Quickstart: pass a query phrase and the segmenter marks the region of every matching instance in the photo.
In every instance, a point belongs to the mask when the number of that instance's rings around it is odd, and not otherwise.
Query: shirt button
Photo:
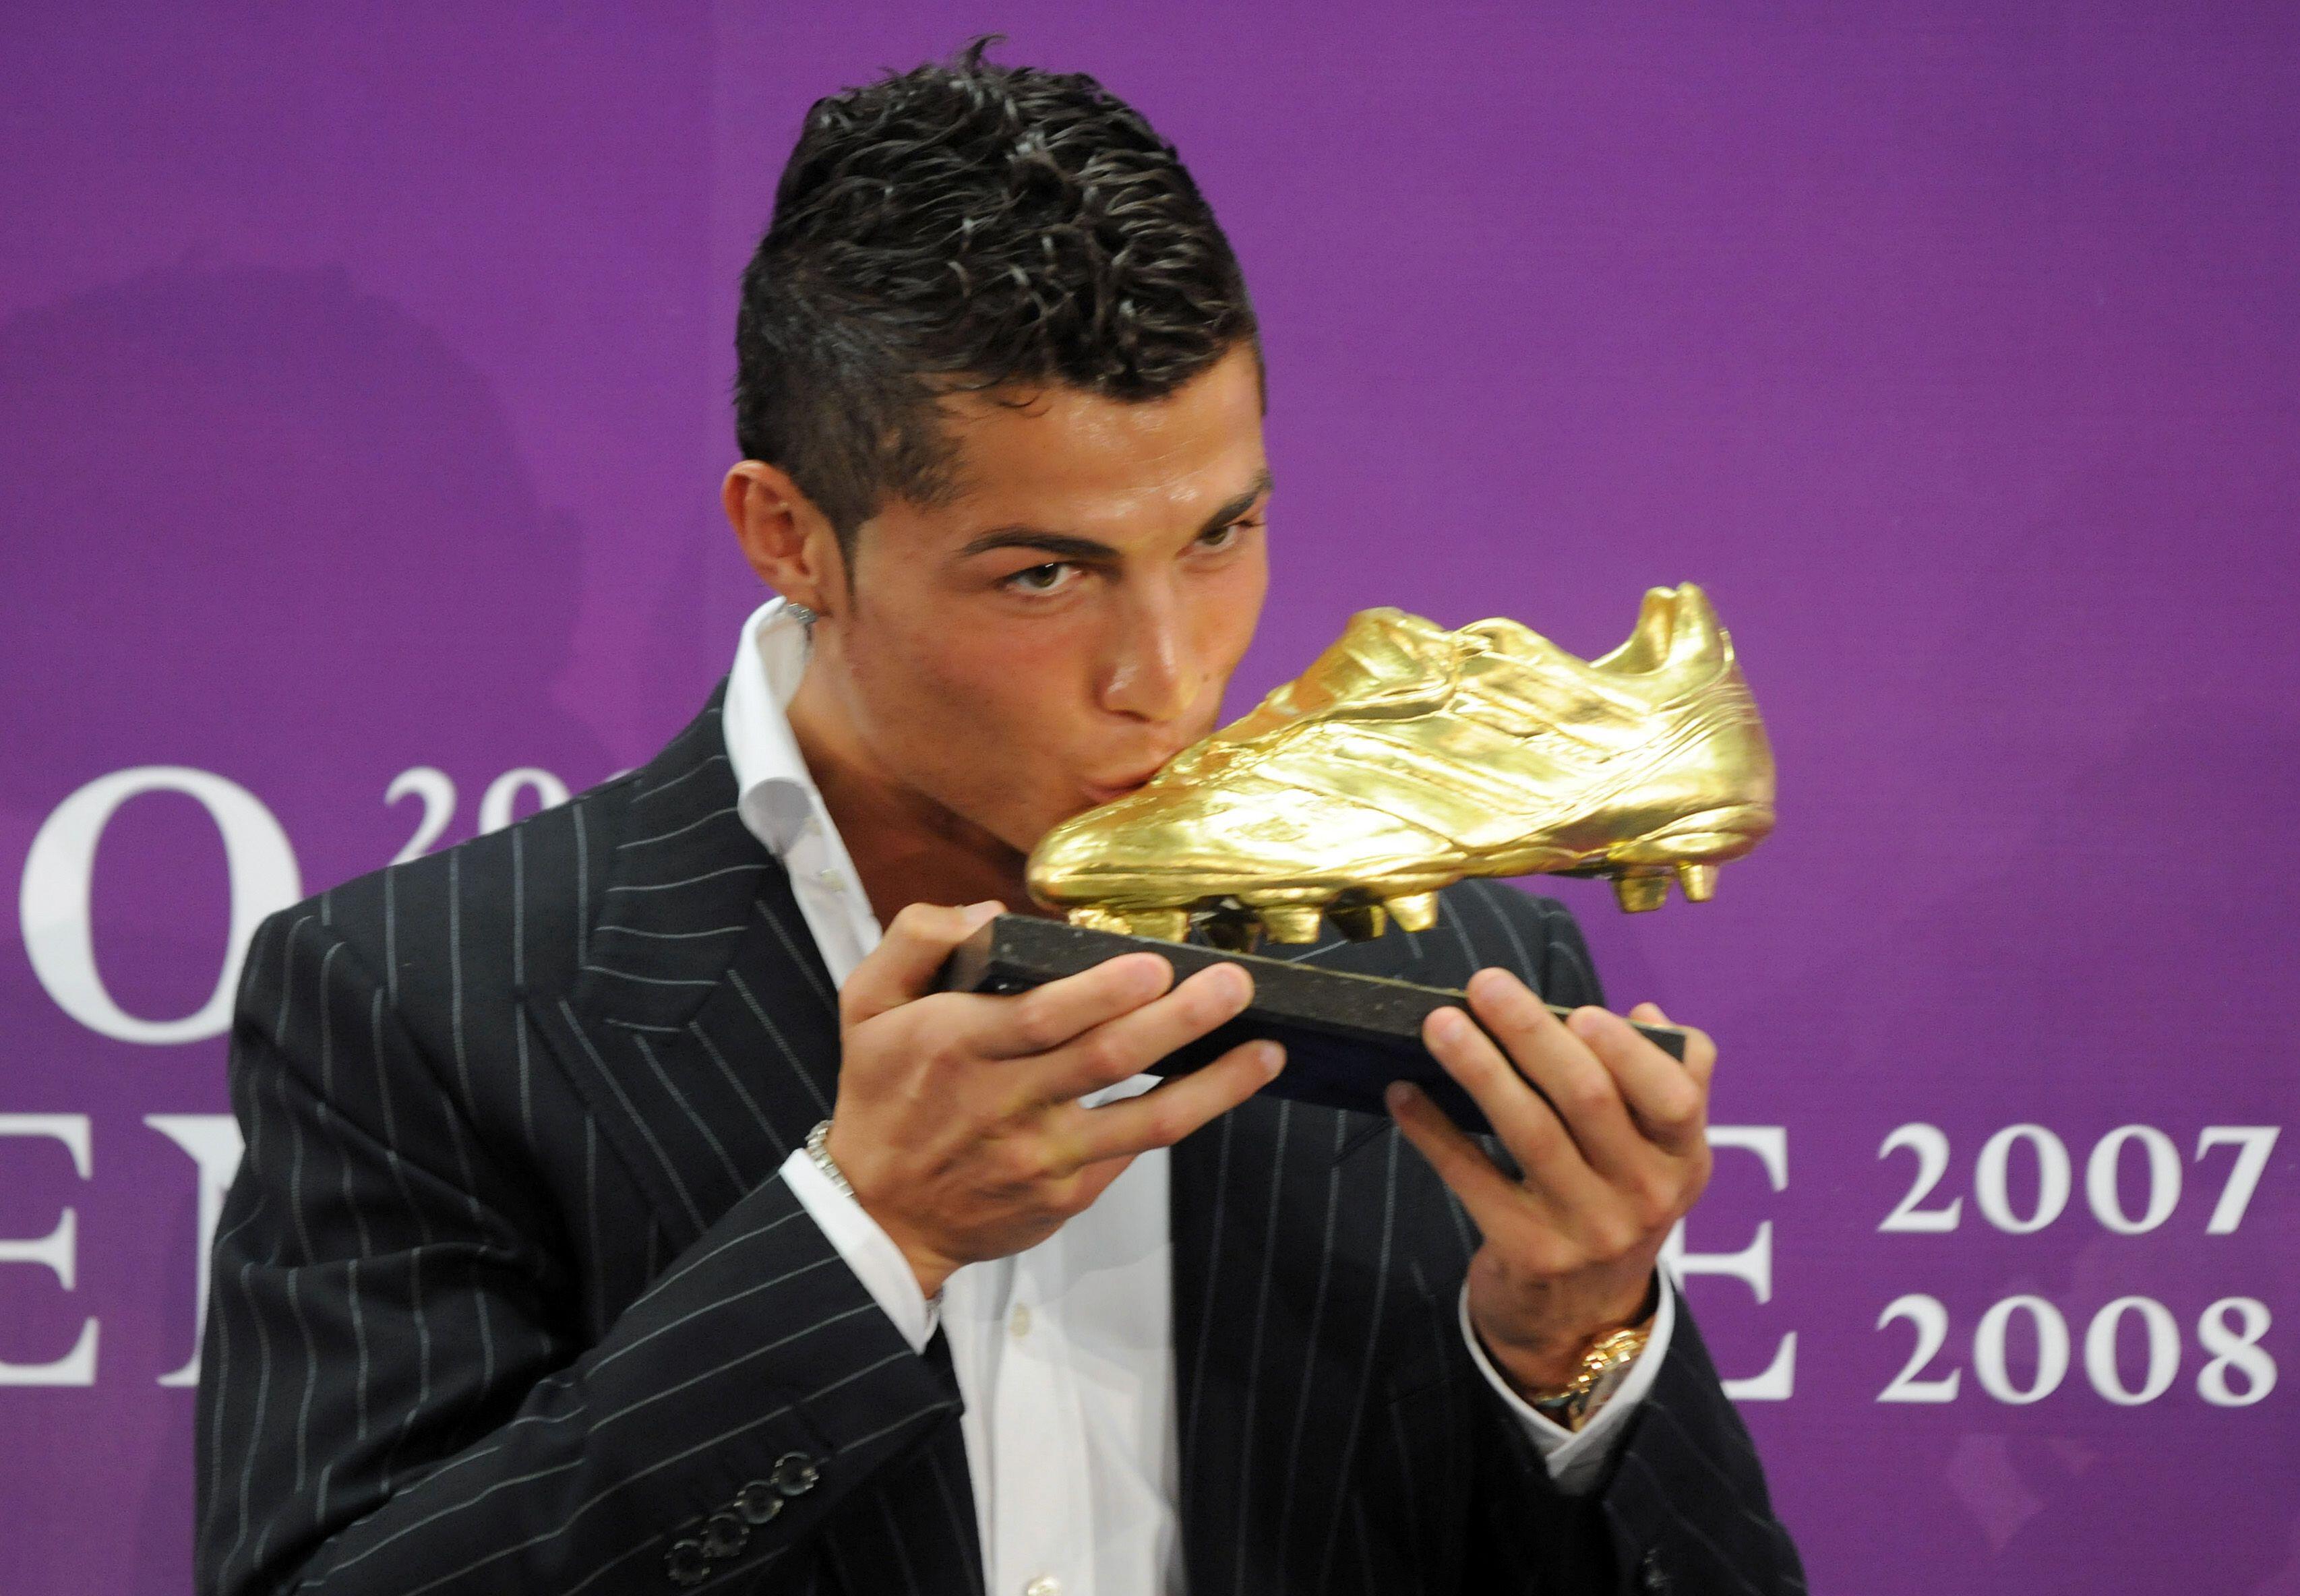
[[[1027,1304],[1017,1303],[1012,1310],[1008,1318],[1011,1336],[1019,1342],[1029,1335],[1032,1322],[1032,1312]],[[1056,1596],[1059,1589],[1058,1583],[1046,1583],[1051,1576],[1042,1576],[1041,1580],[1033,1582],[1026,1590],[1026,1596]]]
[[[1051,1575],[1043,1575],[1031,1580],[1023,1588],[1023,1596],[1060,1596],[1062,1587],[1060,1580]]]

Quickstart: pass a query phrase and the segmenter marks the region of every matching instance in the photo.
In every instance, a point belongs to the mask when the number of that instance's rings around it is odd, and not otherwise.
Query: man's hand
[[[1438,1009],[1424,1023],[1423,1040],[1445,1068],[1473,1098],[1524,1175],[1513,1180],[1420,1091],[1403,1082],[1390,1086],[1388,1101],[1402,1130],[1463,1203],[1484,1238],[1468,1272],[1469,1314],[1490,1356],[1521,1392],[1556,1387],[1572,1378],[1579,1352],[1596,1336],[1638,1321],[1652,1288],[1656,1257],[1670,1230],[1704,1190],[1711,1167],[1704,1122],[1716,1050],[1706,1034],[1692,1030],[1682,1065],[1617,1017],[1593,1006],[1576,1010],[1564,1025],[1512,974],[1491,968],[1475,975],[1466,992],[1484,1032],[1457,1008]],[[1631,1011],[1644,1024],[1669,1023],[1650,1002]]]
[[[929,993],[933,977],[954,947],[1004,908],[995,902],[961,909],[914,904],[896,914],[879,946],[852,972],[840,994],[842,1061],[828,1149],[865,1209],[903,1251],[929,1298],[960,1265],[1026,1251],[1092,1203],[1140,1151],[1170,1145],[1248,1098],[1278,1074],[1284,1054],[1276,1043],[1247,1043],[1199,1070],[1128,1101],[1087,1110],[1077,1099],[1123,1081],[1237,1016],[1251,1002],[1252,978],[1235,964],[1208,968],[1172,989],[1173,967],[1155,953],[1129,954],[1018,995]]]

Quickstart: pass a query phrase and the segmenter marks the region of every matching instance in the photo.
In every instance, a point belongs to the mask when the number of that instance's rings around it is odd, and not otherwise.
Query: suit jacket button
[[[1639,1582],[1642,1590],[1654,1596],[1660,1596],[1670,1589],[1671,1583],[1656,1553],[1648,1550],[1640,1561]]]
[[[820,1477],[820,1469],[813,1460],[802,1454],[792,1452],[779,1459],[772,1470],[771,1478],[774,1486],[786,1497],[795,1497],[812,1488]]]
[[[673,1583],[682,1586],[696,1585],[708,1579],[712,1572],[704,1543],[699,1539],[681,1539],[673,1544],[666,1557],[665,1566],[668,1575]]]
[[[734,1509],[746,1524],[754,1526],[762,1525],[772,1520],[782,1509],[783,1502],[781,1495],[769,1481],[759,1480],[746,1484],[733,1501]]]
[[[714,1513],[706,1520],[700,1539],[705,1555],[715,1559],[733,1557],[743,1550],[750,1532],[749,1526],[735,1513],[722,1509]]]

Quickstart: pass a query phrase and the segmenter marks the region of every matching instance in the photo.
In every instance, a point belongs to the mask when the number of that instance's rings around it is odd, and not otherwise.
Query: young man
[[[1407,1093],[1390,1121],[1256,1096],[1283,1060],[1257,1044],[1154,1092],[1146,1067],[1238,1011],[1251,984],[1232,966],[1175,985],[1162,959],[1134,954],[1018,998],[930,993],[945,954],[1001,905],[1023,908],[1022,860],[1055,822],[1126,792],[1212,727],[1266,585],[1263,369],[1237,262],[1172,150],[1089,79],[990,66],[975,52],[818,104],[745,283],[729,520],[776,600],[749,620],[723,688],[654,762],[506,832],[346,885],[267,922],[250,953],[232,1059],[247,1155],[219,1230],[200,1419],[200,1587],[205,1592],[796,1591],[1083,1593],[1800,1588],[1751,1447],[1654,1256],[1705,1178],[1706,1038],[1681,1068],[1595,1006],[1560,1027],[1537,1000],[1597,1003],[1579,937],[1562,909],[1483,882],[1446,892],[1439,934],[1309,950],[1333,966],[1462,985],[1490,1033],[1432,1022],[1428,1043],[1496,1124],[1516,1176]],[[1567,1390],[1593,1348],[1605,1387]]]

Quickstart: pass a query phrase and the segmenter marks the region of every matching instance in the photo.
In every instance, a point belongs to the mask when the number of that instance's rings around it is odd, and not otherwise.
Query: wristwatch
[[[1651,1326],[1650,1317],[1646,1322],[1602,1335],[1583,1351],[1576,1374],[1562,1386],[1528,1393],[1526,1401],[1535,1410],[1570,1431],[1578,1431],[1621,1384],[1648,1342]]]

